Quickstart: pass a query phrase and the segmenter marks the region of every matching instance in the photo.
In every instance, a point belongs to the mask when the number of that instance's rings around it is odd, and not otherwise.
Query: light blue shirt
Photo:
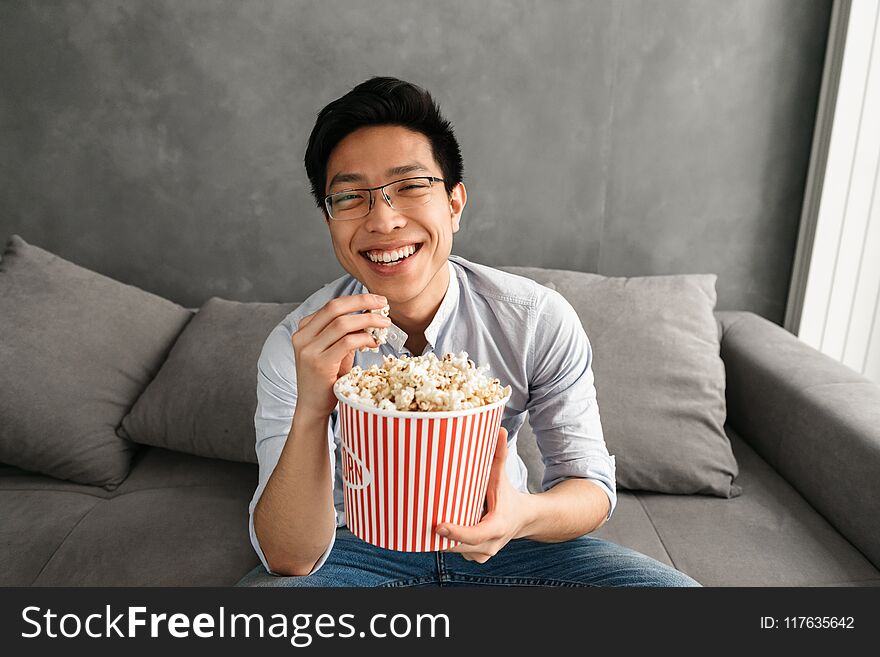
[[[514,488],[527,493],[527,470],[516,449],[517,435],[527,416],[545,465],[542,487],[544,492],[567,478],[587,478],[599,486],[610,499],[609,519],[616,505],[615,461],[605,445],[595,393],[591,346],[575,310],[562,295],[527,278],[507,273],[451,255],[449,261],[450,284],[440,306],[425,333],[425,354],[466,351],[477,366],[489,365],[489,374],[512,388],[512,395],[504,411],[502,425],[507,429],[509,454],[505,469]],[[249,508],[250,539],[266,570],[271,571],[254,532],[253,511],[279,459],[291,427],[297,398],[296,372],[291,338],[302,318],[316,311],[333,298],[367,292],[363,284],[348,274],[320,288],[276,326],[265,341],[258,363],[255,423],[259,481]],[[345,525],[340,456],[340,428],[336,409],[328,422],[328,443],[337,527]],[[393,324],[379,352],[355,352],[354,364],[366,369],[374,363],[381,366],[384,355],[412,355],[405,346],[408,335]],[[312,571],[323,566],[334,544],[335,535]]]

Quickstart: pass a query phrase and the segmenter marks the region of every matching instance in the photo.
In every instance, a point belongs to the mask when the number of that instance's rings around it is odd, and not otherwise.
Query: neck
[[[390,302],[390,315],[393,323],[407,333],[411,338],[422,339],[426,329],[433,319],[442,302],[450,284],[448,264],[445,264],[435,275],[424,290],[415,297],[407,301],[398,303]]]

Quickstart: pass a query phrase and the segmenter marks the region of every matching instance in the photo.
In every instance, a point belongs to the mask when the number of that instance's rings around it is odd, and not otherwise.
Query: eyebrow
[[[418,162],[414,162],[409,164],[399,166],[388,169],[385,173],[386,176],[393,176],[416,172],[423,172],[430,173],[428,168]],[[340,172],[333,177],[330,182],[328,188],[332,188],[335,185],[342,183],[353,183],[362,182],[366,179],[364,175],[360,173]]]

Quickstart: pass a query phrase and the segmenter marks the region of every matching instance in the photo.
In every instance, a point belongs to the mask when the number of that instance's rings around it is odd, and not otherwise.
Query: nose
[[[384,190],[377,190],[374,194],[374,201],[372,209],[366,218],[365,227],[368,231],[375,232],[389,232],[395,228],[405,226],[407,220],[405,216],[391,206],[390,199],[384,194]]]

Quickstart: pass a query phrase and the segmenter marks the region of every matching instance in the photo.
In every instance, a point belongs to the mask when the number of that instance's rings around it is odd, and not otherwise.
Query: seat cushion
[[[232,585],[259,563],[247,534],[247,505],[257,481],[256,466],[187,455],[149,447],[135,463],[129,478],[115,491],[73,484],[7,467],[0,468],[0,585],[154,585],[183,586]],[[617,508],[610,521],[592,535],[624,545],[683,571],[707,586],[880,586],[880,572],[730,429],[728,433],[741,468],[744,494],[731,500],[710,496],[657,494],[620,490]]]
[[[0,477],[0,517],[3,521],[0,525],[0,586],[25,586],[33,584],[40,576],[46,565],[80,520],[101,503],[102,497],[60,490],[20,488],[10,487],[4,479]]]
[[[112,493],[100,487],[82,486],[7,467],[0,467],[0,541],[0,585],[97,586],[222,586],[232,585],[259,562],[247,535],[247,505],[256,484],[257,472],[254,465],[200,458],[157,448],[143,449],[126,481]]]
[[[728,432],[740,469],[739,480],[744,491],[739,497],[728,499],[698,495],[681,496],[642,492],[620,492],[618,506],[625,514],[615,513],[609,522],[592,534],[637,549],[688,574],[705,586],[880,586],[880,571],[805,501],[801,495],[760,457],[745,441],[728,428]]]

